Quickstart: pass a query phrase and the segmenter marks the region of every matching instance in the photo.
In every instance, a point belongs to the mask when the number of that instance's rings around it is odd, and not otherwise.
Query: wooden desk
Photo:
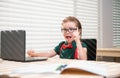
[[[1,60],[0,58],[0,76],[2,74],[6,74],[10,76],[16,76],[22,78],[102,78],[104,77],[93,75],[68,75],[54,74],[11,74],[12,71],[21,67],[27,66],[31,64],[39,64],[41,65],[44,64],[42,65],[47,64],[57,63],[55,62],[60,63],[65,63],[63,64],[67,63],[68,64],[73,61],[78,61],[76,60],[71,60],[63,59],[55,58],[51,58],[46,61],[31,62],[17,62],[13,61]]]
[[[120,48],[98,48],[97,51],[97,56],[102,56],[115,57],[120,57]]]

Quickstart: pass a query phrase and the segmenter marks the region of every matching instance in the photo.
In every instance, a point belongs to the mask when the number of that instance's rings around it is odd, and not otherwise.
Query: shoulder
[[[65,41],[62,41],[58,44],[61,45],[65,43]]]
[[[62,45],[63,43],[64,45],[65,41],[61,41],[55,48],[60,48]]]
[[[60,53],[60,49],[63,43],[64,45],[65,41],[61,41],[54,49],[54,50],[58,55]]]

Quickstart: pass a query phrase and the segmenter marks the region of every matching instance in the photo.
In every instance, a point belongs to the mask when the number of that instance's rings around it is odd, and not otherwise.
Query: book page
[[[68,64],[59,64],[61,63],[55,64],[41,64],[43,65],[37,64],[31,64],[27,66],[14,70],[13,71],[12,73],[23,74],[35,74],[33,73],[38,74],[38,73],[47,74],[62,74],[60,73],[65,74],[61,72],[64,72],[66,69],[69,75],[70,74],[77,72],[80,72],[80,74],[82,73],[83,75],[83,72],[89,74],[100,75],[106,77],[116,77],[120,76],[120,63],[110,62],[94,61],[89,61],[82,60],[78,61],[72,62]]]
[[[51,73],[58,74],[62,71],[58,70],[58,66],[59,67],[63,64],[47,64],[43,65],[35,64],[29,64],[31,65],[27,66],[17,69],[13,70],[12,74],[13,73],[20,74],[39,74],[40,73],[47,74]]]
[[[86,61],[82,60],[84,61],[79,61],[70,63],[63,71],[67,69],[69,71],[68,69],[75,68],[76,69],[85,70],[85,71],[100,75],[107,77],[115,77],[120,76],[120,70],[119,72],[120,68],[120,63],[110,62],[102,62],[98,61],[100,62],[96,61]]]

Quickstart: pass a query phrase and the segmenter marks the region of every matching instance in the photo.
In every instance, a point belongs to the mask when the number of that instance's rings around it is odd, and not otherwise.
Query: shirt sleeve
[[[54,49],[54,50],[58,55],[60,53],[60,49],[62,45],[64,42],[65,41],[60,42]]]
[[[82,47],[83,47],[87,48],[87,44],[83,42],[82,43]]]

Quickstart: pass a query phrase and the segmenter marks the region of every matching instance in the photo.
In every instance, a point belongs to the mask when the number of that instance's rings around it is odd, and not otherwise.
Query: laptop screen
[[[25,60],[25,42],[26,38],[25,40],[25,34],[26,34],[24,30],[8,30],[4,31],[1,31],[1,58],[3,59],[12,60],[16,60],[21,61]]]

